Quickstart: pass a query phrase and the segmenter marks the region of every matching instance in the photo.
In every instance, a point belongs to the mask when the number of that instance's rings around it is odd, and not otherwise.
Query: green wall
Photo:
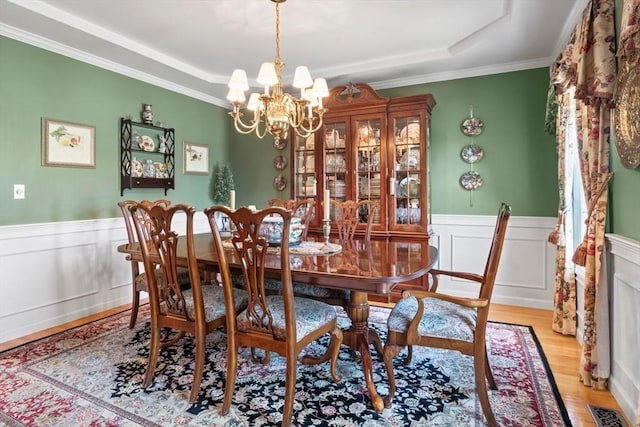
[[[289,198],[290,185],[281,193],[272,188],[272,180],[279,172],[273,167],[273,158],[280,154],[289,155],[289,147],[282,151],[275,149],[270,138],[259,140],[251,135],[239,135],[234,129],[225,109],[7,38],[0,37],[0,181],[0,225],[118,217],[117,201],[128,198],[139,199],[164,197],[160,189],[125,190],[124,197],[120,197],[118,119],[128,114],[137,117],[143,102],[153,104],[155,119],[165,122],[176,129],[176,188],[167,194],[172,200],[192,204],[198,209],[208,206],[209,176],[182,174],[182,142],[186,140],[209,145],[211,168],[217,163],[229,163],[233,169],[238,204],[254,204],[260,207],[271,197]],[[432,115],[431,153],[432,212],[436,214],[494,214],[500,201],[512,203],[515,215],[555,217],[557,208],[556,157],[554,137],[543,133],[548,68],[531,70],[381,90],[381,96],[402,96],[432,92],[437,102]],[[95,169],[41,167],[41,116],[95,125],[97,164]],[[612,168],[615,173],[611,186],[611,231],[640,241],[640,228],[638,224],[640,169],[623,169],[612,149]],[[485,124],[484,132],[474,140],[484,149],[485,157],[473,167],[484,177],[484,186],[471,195],[459,186],[458,177],[470,167],[459,158],[460,148],[471,141],[459,131],[460,122],[468,116],[470,104]],[[13,187],[16,183],[26,185],[26,200],[13,200]],[[289,167],[281,173],[289,178]]]
[[[116,217],[120,215],[116,202],[125,199],[156,199],[165,196],[161,189],[125,190],[124,197],[120,197],[119,152],[119,118],[128,115],[138,118],[142,103],[152,103],[156,121],[162,121],[176,129],[176,190],[169,190],[168,197],[175,201],[192,204],[199,209],[211,204],[208,197],[209,177],[202,175],[183,175],[182,170],[184,140],[208,145],[210,162],[230,163],[229,144],[231,130],[225,109],[41,49],[0,36],[0,153],[0,225],[19,224]],[[41,116],[92,125],[96,128],[96,169],[52,167],[41,167]],[[13,184],[26,184],[26,199],[13,200]]]
[[[514,215],[523,216],[556,216],[558,202],[557,177],[557,155],[553,136],[543,133],[548,73],[547,68],[447,81],[379,91],[384,96],[403,96],[421,93],[432,93],[437,103],[433,110],[431,130],[431,194],[432,212],[436,214],[494,214],[502,200],[512,204]],[[459,157],[461,148],[472,141],[460,131],[460,123],[469,116],[471,104],[474,109],[474,115],[483,121],[485,130],[473,141],[485,150],[483,159],[472,166],[483,178],[483,186],[471,194],[459,185],[459,176],[472,168]]]

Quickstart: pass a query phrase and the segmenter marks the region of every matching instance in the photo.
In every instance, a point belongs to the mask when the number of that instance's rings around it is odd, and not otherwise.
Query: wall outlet
[[[14,184],[14,199],[25,199],[25,185],[23,184]]]

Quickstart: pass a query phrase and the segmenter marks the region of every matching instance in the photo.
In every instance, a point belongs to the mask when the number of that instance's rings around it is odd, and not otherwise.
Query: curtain
[[[579,370],[580,379],[586,385],[596,388],[606,388],[609,374],[609,315],[606,304],[601,301],[608,301],[607,285],[602,268],[608,193],[607,185],[611,176],[609,172],[610,117],[616,73],[614,13],[614,0],[591,0],[584,11],[581,22],[576,27],[567,46],[552,69],[553,82],[557,95],[561,99],[559,115],[566,114],[569,103],[565,97],[573,97],[575,104],[575,123],[583,187],[588,207],[585,236],[571,259],[576,263],[585,267],[584,316],[584,339]],[[567,271],[566,255],[563,247],[558,247],[553,329],[562,333],[575,333],[575,285]],[[558,146],[564,146],[564,129],[555,129]],[[559,150],[559,163],[564,163],[564,158]],[[563,180],[567,173],[565,169],[559,179]],[[559,195],[564,201],[564,187]],[[567,128],[565,122],[557,128]]]

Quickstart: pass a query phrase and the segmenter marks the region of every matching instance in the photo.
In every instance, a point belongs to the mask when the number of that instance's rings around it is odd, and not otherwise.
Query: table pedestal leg
[[[377,333],[374,329],[369,329],[368,321],[369,313],[369,305],[366,292],[356,292],[352,291],[350,304],[347,309],[352,325],[350,329],[344,332],[344,338],[343,343],[347,345],[354,351],[359,351],[366,383],[373,406],[377,412],[381,412],[384,407],[383,400],[377,392],[373,379],[373,373],[370,349],[369,345],[372,341],[378,352],[382,353],[382,345],[379,337]]]

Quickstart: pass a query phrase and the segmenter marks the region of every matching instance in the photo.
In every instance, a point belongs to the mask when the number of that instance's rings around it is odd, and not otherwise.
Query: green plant
[[[214,172],[211,176],[211,180],[209,188],[209,196],[213,203],[226,205],[229,206],[230,202],[230,191],[234,189],[233,175],[229,165],[221,165],[217,164]]]

